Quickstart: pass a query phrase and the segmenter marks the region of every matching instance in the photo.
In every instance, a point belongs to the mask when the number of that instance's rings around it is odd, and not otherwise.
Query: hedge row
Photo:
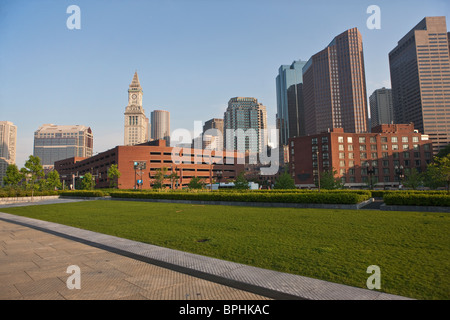
[[[31,190],[23,190],[17,189],[19,190],[9,189],[0,189],[0,198],[15,197],[21,197],[42,196],[50,196],[59,195],[61,191],[36,191],[32,192]]]
[[[198,193],[147,192],[110,192],[112,198],[127,198],[150,199],[173,200],[211,201],[251,202],[289,203],[327,204],[356,204],[369,199],[369,195],[354,193],[346,193],[342,192],[338,193],[256,193],[249,192],[239,193],[212,192]]]
[[[404,194],[439,194],[443,195],[447,194],[447,191],[443,190],[427,190],[423,191],[419,190],[374,190],[372,191],[371,192],[373,197],[377,197],[381,198],[385,196],[384,195],[393,193]]]
[[[74,191],[64,191],[60,193],[61,196],[78,197],[103,197],[107,195],[103,191],[99,190],[76,190]]]
[[[395,205],[418,206],[450,206],[450,196],[446,194],[441,194],[437,193],[433,194],[423,193],[405,193],[394,192],[390,193],[386,193],[383,198],[385,205]]]

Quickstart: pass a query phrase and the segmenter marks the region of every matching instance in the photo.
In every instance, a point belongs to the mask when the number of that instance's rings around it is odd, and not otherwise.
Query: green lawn
[[[5,208],[0,211],[64,224],[152,244],[255,266],[365,288],[367,279],[370,275],[365,272],[370,265],[378,265],[381,270],[381,291],[419,299],[450,299],[450,213],[389,212],[366,210],[338,210],[242,207],[132,202],[128,201],[90,201],[77,203]]]

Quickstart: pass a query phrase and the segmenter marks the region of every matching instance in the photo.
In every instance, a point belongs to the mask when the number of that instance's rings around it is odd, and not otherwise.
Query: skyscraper
[[[260,103],[256,98],[248,97],[236,97],[229,100],[227,109],[224,115],[224,137],[226,150],[237,150],[240,152],[260,153],[267,144],[267,116],[266,107]]]
[[[383,89],[378,89],[373,92],[369,99],[370,108],[371,114],[371,126],[372,128],[382,124],[391,124],[394,120],[393,114],[392,89],[381,88]]]
[[[138,78],[137,72],[136,71],[128,90],[128,104],[125,110],[124,117],[124,145],[133,145],[143,143],[149,141],[149,129],[148,131],[149,121],[145,114],[142,104],[143,91]]]
[[[203,149],[219,150],[223,150],[223,145],[224,138],[223,140],[224,130],[224,119],[213,118],[205,122],[203,129]]]
[[[4,185],[3,184],[3,179],[5,175],[8,165],[15,163],[16,157],[17,130],[17,128],[12,122],[6,121],[0,121],[0,186]]]
[[[61,160],[74,157],[91,157],[93,154],[93,136],[91,128],[81,125],[65,125],[43,124],[34,134],[34,150],[33,155],[39,157],[44,168],[49,169],[53,168],[55,161]]]
[[[277,98],[277,121],[279,132],[279,141],[280,147],[288,144],[288,139],[292,137],[299,136],[304,134],[304,121],[303,108],[302,87],[303,77],[302,70],[306,63],[306,61],[299,60],[294,62],[290,65],[282,65],[279,69],[279,73],[276,78]]]
[[[161,139],[166,140],[166,145],[170,146],[170,112],[163,110],[156,110],[151,113],[151,137],[153,140],[157,140]]]
[[[416,129],[420,132],[429,136],[433,143],[433,147],[435,152],[450,143],[450,75],[449,40],[445,17],[426,17],[403,37],[389,54],[390,70],[393,95],[394,118],[396,123],[408,123],[413,122]]]
[[[327,47],[313,56],[303,68],[303,92],[306,134],[318,134],[332,128],[343,128],[346,133],[362,133],[367,131],[368,115],[365,73],[362,37],[357,28],[352,28],[335,37]]]

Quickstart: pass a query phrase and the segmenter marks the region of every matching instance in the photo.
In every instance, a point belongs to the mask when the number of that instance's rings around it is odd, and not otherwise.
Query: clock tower
[[[149,124],[149,119],[146,117],[145,112],[142,106],[142,101],[143,91],[136,71],[128,90],[128,104],[125,111],[124,132],[124,145],[133,145],[143,143],[149,140],[148,130]]]

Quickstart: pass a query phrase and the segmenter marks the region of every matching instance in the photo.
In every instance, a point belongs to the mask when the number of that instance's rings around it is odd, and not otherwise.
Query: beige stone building
[[[12,122],[6,121],[0,121],[0,186],[4,185],[3,184],[3,178],[6,172],[6,170],[9,164],[14,164],[16,160],[16,150],[17,132],[17,128]]]
[[[149,120],[146,116],[142,105],[143,91],[136,71],[128,90],[128,104],[125,110],[124,116],[124,145],[128,146],[143,143],[149,141]]]

